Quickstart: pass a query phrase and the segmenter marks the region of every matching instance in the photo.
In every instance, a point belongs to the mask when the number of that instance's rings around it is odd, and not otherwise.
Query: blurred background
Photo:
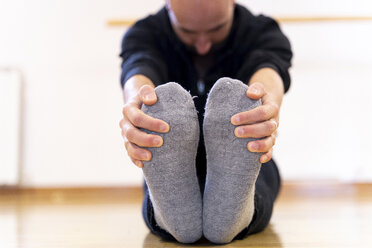
[[[37,188],[56,187],[93,187],[140,186],[142,182],[142,171],[130,163],[126,154],[119,127],[123,102],[119,81],[121,61],[118,56],[122,37],[128,27],[114,21],[131,22],[156,11],[162,7],[164,0],[104,0],[0,0],[0,185]],[[367,0],[345,1],[316,0],[312,1],[268,0],[237,0],[256,14],[262,13],[281,20],[281,28],[291,41],[294,52],[293,66],[291,70],[292,85],[283,102],[278,140],[274,154],[285,181],[303,181],[372,182],[372,97],[372,20],[364,17],[372,17],[372,2]]]

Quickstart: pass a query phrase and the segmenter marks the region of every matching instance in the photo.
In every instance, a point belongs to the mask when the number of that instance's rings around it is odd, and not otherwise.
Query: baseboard
[[[8,200],[27,202],[37,200],[48,202],[61,203],[66,202],[70,203],[83,201],[88,202],[94,201],[115,202],[141,201],[143,196],[143,190],[141,186],[104,187],[98,186],[93,187],[40,187],[36,188],[28,187],[21,188],[15,187],[0,187],[0,200]],[[282,184],[282,186],[279,197],[362,197],[369,192],[372,192],[372,183],[344,183],[324,181],[307,182],[299,181],[287,181]]]
[[[19,201],[26,202],[35,200],[49,202],[58,203],[69,202],[67,203],[80,202],[101,201],[108,202],[137,201],[142,199],[143,195],[143,190],[140,186],[122,187],[101,187],[98,186],[94,187],[40,187],[36,188],[26,187],[21,188],[15,187],[0,187],[0,201],[3,200]]]

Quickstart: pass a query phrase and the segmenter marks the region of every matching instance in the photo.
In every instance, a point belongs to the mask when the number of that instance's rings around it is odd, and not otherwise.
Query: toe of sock
[[[186,231],[177,231],[173,232],[173,236],[178,242],[187,244],[192,243],[194,243],[199,240],[202,236],[202,228],[195,228],[197,229]]]
[[[226,77],[223,77],[216,81],[209,94],[219,94],[219,93],[225,97],[225,98],[231,94],[236,95],[238,91],[239,92],[243,94],[244,97],[246,91],[249,87],[247,85],[238,80]]]
[[[210,241],[210,242],[218,244],[226,244],[231,242],[235,236],[233,233],[229,232],[223,232],[220,230],[216,230],[212,227],[208,229],[204,229],[204,237]]]
[[[171,104],[171,103],[178,102],[184,102],[193,103],[192,97],[189,92],[184,89],[180,84],[174,82],[170,82],[159,86],[155,88],[156,95],[158,96],[158,100],[160,101],[164,100]]]

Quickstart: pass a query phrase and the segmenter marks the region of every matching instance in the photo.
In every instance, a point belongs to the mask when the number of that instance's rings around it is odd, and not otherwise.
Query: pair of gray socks
[[[251,139],[237,138],[234,134],[235,126],[231,124],[230,119],[234,114],[249,110],[260,105],[260,101],[250,99],[245,95],[248,86],[237,80],[226,78],[221,78],[215,83],[208,96],[203,126],[204,139],[207,155],[207,176],[203,200],[199,187],[196,172],[195,161],[199,137],[199,126],[197,114],[191,95],[177,83],[169,83],[156,87],[155,91],[159,100],[152,106],[143,105],[142,110],[150,116],[166,121],[170,126],[170,131],[165,134],[155,133],[161,135],[164,141],[163,146],[156,148],[148,148],[152,153],[152,160],[144,163],[143,172],[149,191],[157,224],[172,235],[176,240],[182,243],[193,243],[200,239],[203,235],[213,243],[229,243],[236,235],[250,224],[254,213],[254,198],[255,184],[261,165],[259,161],[260,154],[249,152],[246,145]]]

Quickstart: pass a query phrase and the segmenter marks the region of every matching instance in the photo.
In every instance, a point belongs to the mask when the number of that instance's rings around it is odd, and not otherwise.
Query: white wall
[[[121,38],[125,28],[111,28],[106,25],[107,20],[114,18],[137,18],[157,10],[163,4],[163,0],[149,1],[110,0],[106,1],[90,0],[0,0],[0,66],[14,66],[22,69],[25,80],[24,138],[22,163],[24,186],[139,185],[142,179],[141,171],[130,164],[123,146],[118,123],[121,117],[122,98],[119,85],[120,61],[118,56]],[[372,104],[369,98],[371,91],[371,38],[372,22],[341,23],[283,24],[283,30],[291,39],[295,53],[294,66],[292,70],[293,85],[283,104],[279,139],[275,154],[285,179],[315,179],[372,180],[371,160],[369,155],[372,151],[370,141],[372,137],[370,108]],[[241,2],[251,7],[255,13],[264,12],[271,15],[372,15],[372,7],[370,1],[354,1],[352,6],[346,1],[337,1],[336,7],[333,1],[288,1],[249,0]]]
[[[372,14],[371,1],[367,0],[356,0],[351,3],[349,0],[339,0],[335,1],[331,0],[315,0],[311,1],[305,0],[259,0],[261,1],[253,0],[235,0],[238,2],[248,7],[256,13],[264,13],[269,15],[280,16],[348,16],[363,15],[367,16]]]
[[[91,185],[117,185],[138,184],[141,180],[141,171],[130,165],[123,146],[118,123],[121,117],[122,97],[119,85],[120,61],[118,56],[121,38],[124,32],[122,28],[114,29],[108,28],[106,23],[109,18],[124,16],[132,17],[145,15],[151,10],[158,8],[159,3],[123,1],[56,0],[52,1],[42,0],[0,0],[0,65],[18,67],[23,71],[25,80],[24,138],[23,173],[24,184],[34,186]],[[128,9],[128,3],[133,6]]]
[[[20,96],[21,80],[20,75],[17,71],[6,68],[0,68],[0,163],[1,167],[0,180],[0,185],[18,184],[18,177],[20,154],[20,126],[21,94]]]

